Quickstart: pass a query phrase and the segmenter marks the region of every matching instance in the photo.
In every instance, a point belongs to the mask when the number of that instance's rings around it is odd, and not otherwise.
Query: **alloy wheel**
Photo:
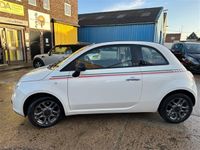
[[[187,100],[183,98],[179,97],[181,98],[175,98],[170,101],[167,105],[166,107],[167,117],[171,120],[177,122],[175,121],[180,121],[185,119],[188,114],[189,112],[190,114],[190,106]]]
[[[33,114],[34,116],[34,118],[37,123],[38,124],[42,126],[48,126],[55,123],[59,118],[61,111],[59,106],[56,102],[49,100],[41,102],[37,105],[36,106]]]

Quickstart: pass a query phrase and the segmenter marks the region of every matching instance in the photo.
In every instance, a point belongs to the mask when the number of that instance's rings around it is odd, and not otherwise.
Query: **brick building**
[[[36,54],[45,53],[49,51],[52,45],[65,44],[71,44],[77,42],[78,12],[77,0],[0,0],[0,64],[10,64],[27,62],[31,60]]]
[[[172,45],[175,43],[180,41],[181,39],[181,33],[169,33],[167,34],[166,35],[165,41],[164,45],[170,49],[171,49]]]

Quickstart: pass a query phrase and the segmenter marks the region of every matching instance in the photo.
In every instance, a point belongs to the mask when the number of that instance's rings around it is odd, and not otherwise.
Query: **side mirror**
[[[80,76],[80,72],[83,71],[87,70],[86,69],[85,64],[81,63],[79,63],[76,67],[75,72],[71,75],[74,77],[79,77]]]

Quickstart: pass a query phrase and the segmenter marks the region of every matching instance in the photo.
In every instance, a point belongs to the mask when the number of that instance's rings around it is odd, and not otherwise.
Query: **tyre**
[[[38,68],[46,65],[44,63],[41,59],[35,59],[33,62],[33,64],[34,68]]]
[[[35,126],[37,127],[44,128],[50,127],[56,124],[62,117],[64,113],[62,105],[58,102],[57,101],[55,98],[51,97],[41,97],[43,98],[39,98],[35,100],[34,101],[34,102],[29,105],[28,110],[28,118],[31,123]]]
[[[183,122],[190,117],[191,114],[193,109],[193,104],[191,98],[184,94],[173,94],[175,95],[171,95],[164,99],[161,103],[158,111],[159,111],[160,116],[166,121],[170,123],[179,123]]]

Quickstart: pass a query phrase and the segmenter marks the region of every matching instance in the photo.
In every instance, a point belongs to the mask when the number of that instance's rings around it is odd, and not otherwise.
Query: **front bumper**
[[[13,111],[22,116],[26,116],[24,114],[23,106],[25,97],[25,94],[18,88],[16,89],[15,89],[12,96],[11,101],[13,107]]]

